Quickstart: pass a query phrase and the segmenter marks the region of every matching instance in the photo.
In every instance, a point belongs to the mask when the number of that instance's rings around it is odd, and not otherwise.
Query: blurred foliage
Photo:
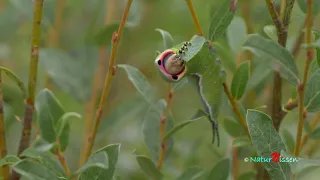
[[[243,162],[244,158],[260,155],[265,149],[264,144],[269,144],[268,139],[249,142],[243,135],[243,130],[225,95],[222,96],[221,112],[218,119],[221,143],[219,148],[212,144],[212,133],[207,121],[195,121],[191,118],[198,110],[203,108],[194,79],[188,78],[174,88],[173,97],[167,128],[179,128],[168,137],[167,152],[162,171],[158,171],[156,167],[159,149],[159,124],[150,121],[158,122],[166,104],[164,99],[167,95],[167,82],[163,80],[153,64],[158,52],[162,52],[168,46],[174,45],[190,39],[196,32],[189,10],[184,0],[134,0],[116,59],[116,64],[121,64],[112,83],[111,92],[104,109],[93,153],[86,165],[79,170],[78,163],[83,141],[86,112],[85,105],[90,101],[94,74],[99,66],[98,61],[101,49],[106,50],[110,56],[112,34],[118,27],[126,0],[97,0],[69,0],[65,2],[58,47],[50,46],[51,32],[54,27],[57,0],[45,0],[42,28],[37,91],[37,117],[33,124],[39,123],[41,138],[35,138],[36,128],[33,129],[33,144],[24,155],[33,159],[20,161],[13,156],[17,152],[23,117],[24,107],[23,97],[18,87],[7,76],[3,77],[4,106],[6,137],[8,148],[7,162],[12,163],[19,162],[12,167],[26,177],[48,179],[56,175],[66,176],[55,155],[47,152],[58,147],[64,152],[67,163],[72,172],[82,173],[79,179],[90,179],[92,174],[101,173],[99,178],[111,179],[110,174],[115,174],[114,179],[141,180],[164,176],[168,179],[188,180],[223,179],[231,179],[234,145],[238,148],[239,180],[255,179],[255,164]],[[228,1],[210,0],[192,1],[205,36],[214,41],[216,52],[220,58],[233,94],[236,98],[243,117],[246,117],[246,110],[269,104],[270,92],[269,84],[272,82],[273,62],[280,62],[283,78],[287,80],[283,82],[283,104],[296,92],[295,86],[302,77],[306,51],[302,48],[299,56],[293,60],[290,54],[300,33],[300,28],[305,19],[305,1],[299,0],[295,3],[290,23],[288,42],[286,48],[280,47],[275,41],[276,35],[272,21],[264,2],[251,0],[239,0],[236,14],[226,13]],[[32,0],[0,0],[0,65],[13,70],[26,86],[28,79],[32,22]],[[298,114],[296,108],[284,118],[280,128],[280,137],[270,129],[270,138],[276,138],[279,142],[273,151],[288,148],[287,153],[291,153],[295,145],[294,138],[298,121]],[[319,110],[319,66],[315,60],[312,65],[309,84],[306,96],[308,107],[308,123]],[[319,167],[307,170],[300,167],[298,179],[319,179]],[[253,114],[256,110],[250,110],[251,114],[261,118],[253,128],[262,129],[269,126],[270,119],[263,114]],[[319,1],[314,0],[314,20],[313,29],[319,32],[320,28]],[[53,86],[52,91],[45,89],[46,76],[49,76]],[[319,129],[313,131],[308,128],[313,140],[319,140]],[[255,92],[254,104],[247,103],[250,89]],[[109,57],[103,60],[103,85]],[[250,49],[255,54],[252,59],[246,59],[246,49]],[[248,35],[248,26],[252,26],[255,35]],[[279,167],[285,177],[287,164]],[[266,136],[258,131],[250,129],[258,136]],[[281,0],[276,0],[276,8],[280,9]],[[104,23],[106,14],[110,19],[107,25]],[[240,65],[239,59],[251,61]],[[311,158],[320,157],[318,150]],[[301,154],[307,158],[306,149]],[[39,166],[40,162],[45,162],[46,166]],[[44,116],[48,122],[40,121]],[[315,32],[315,40],[320,38]],[[161,107],[155,109],[150,104]],[[216,27],[224,27],[226,31],[222,30]],[[173,37],[168,38],[166,31]],[[311,163],[308,159],[301,162]],[[25,167],[32,167],[28,172]],[[282,152],[285,158],[289,155]],[[250,66],[254,70],[249,73]],[[256,152],[255,147],[262,151]],[[48,127],[49,122],[54,126]]]

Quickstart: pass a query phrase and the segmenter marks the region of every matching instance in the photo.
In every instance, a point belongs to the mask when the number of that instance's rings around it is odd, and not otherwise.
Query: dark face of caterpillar
[[[181,79],[184,74],[186,71],[186,67],[183,60],[182,60],[180,55],[175,54],[174,51],[170,50],[166,50],[158,56],[156,60],[156,64],[161,73],[161,74],[165,76],[167,80],[174,82],[176,82]]]

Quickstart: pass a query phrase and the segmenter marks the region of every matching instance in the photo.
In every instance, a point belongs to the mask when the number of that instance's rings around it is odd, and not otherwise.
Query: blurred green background
[[[98,61],[101,50],[101,43],[106,45],[107,57],[103,59],[104,72],[100,82],[102,87],[107,69],[112,33],[117,29],[124,7],[126,0],[67,0],[64,5],[60,32],[58,37],[51,37],[50,33],[54,25],[54,20],[57,9],[57,0],[45,0],[41,39],[41,46],[40,55],[38,83],[37,87],[38,91],[45,87],[46,73],[54,79],[52,90],[67,111],[79,112],[84,117],[80,120],[76,119],[71,121],[71,131],[70,144],[65,154],[69,166],[73,171],[77,168],[83,141],[86,105],[90,100],[94,74],[98,67]],[[184,0],[134,0],[116,60],[116,64],[128,64],[138,68],[146,77],[156,92],[158,98],[165,98],[167,93],[167,84],[161,78],[154,65],[154,59],[157,51],[164,51],[162,36],[154,29],[159,28],[169,32],[173,37],[175,44],[190,39],[196,32],[189,10]],[[121,151],[117,167],[116,174],[125,179],[135,179],[140,180],[147,179],[140,169],[133,154],[137,152],[150,156],[144,142],[142,131],[144,119],[148,105],[139,95],[124,71],[118,70],[112,84],[111,92],[104,109],[103,118],[98,136],[95,142],[94,150],[111,143],[121,143]],[[172,177],[178,177],[187,167],[198,166],[205,169],[211,169],[221,159],[225,157],[232,158],[232,138],[225,130],[223,125],[225,117],[232,115],[232,111],[225,98],[219,121],[220,125],[221,148],[211,143],[212,138],[211,129],[207,120],[202,120],[185,127],[174,136],[174,146],[172,151],[166,159],[164,165],[164,171]],[[32,0],[0,0],[0,65],[12,69],[27,85],[29,65],[32,24]],[[262,27],[273,24],[263,0],[239,0],[236,15],[226,34],[219,41],[223,47],[220,53],[224,69],[226,70],[229,84],[239,61],[240,43],[246,38],[248,21],[254,32],[266,36]],[[4,78],[4,91],[6,126],[6,137],[8,145],[8,154],[16,154],[22,126],[15,116],[23,118],[23,100],[17,88],[11,84],[9,78]],[[188,83],[173,95],[173,102],[171,108],[175,124],[188,120],[202,105],[197,93],[195,85]],[[219,6],[220,0],[194,0],[193,3],[201,25],[206,34],[209,28],[211,18]],[[305,18],[299,7],[295,4],[290,22],[289,35],[287,46],[290,50],[293,47]],[[255,88],[257,95],[254,106],[250,107],[247,103],[243,103],[246,108],[253,108],[267,104],[270,92],[267,87],[273,79],[271,75],[266,77]],[[295,137],[298,118],[296,110],[286,116],[281,127],[287,129]],[[239,148],[240,172],[247,172],[254,169],[254,163],[245,164],[242,159],[253,153],[249,149]],[[285,81],[283,103],[289,99],[294,89]],[[301,50],[300,54],[297,59],[298,69],[302,69],[305,58],[305,50]],[[314,29],[320,29],[320,15],[314,21]],[[52,38],[59,41],[56,48],[52,48]],[[106,31],[105,18],[109,19]],[[242,97],[241,103],[247,99]],[[320,153],[312,155],[316,158]],[[104,28],[103,35],[99,34]],[[279,0],[275,4],[281,4]]]

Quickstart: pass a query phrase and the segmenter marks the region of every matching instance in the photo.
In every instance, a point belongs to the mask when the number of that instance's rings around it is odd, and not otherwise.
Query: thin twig
[[[130,9],[133,0],[127,0],[127,1],[123,15],[120,24],[118,31],[113,34],[112,41],[112,48],[109,62],[108,71],[105,80],[105,82],[103,90],[98,109],[96,111],[96,116],[94,120],[94,124],[93,129],[90,135],[87,140],[88,140],[88,145],[86,149],[85,156],[84,156],[85,161],[87,160],[91,153],[94,142],[101,119],[102,111],[102,110],[105,104],[105,102],[109,94],[110,88],[114,73],[114,68],[115,60],[118,49],[118,48],[120,41],[126,22]]]
[[[245,121],[241,114],[238,106],[234,98],[233,98],[231,93],[226,83],[223,83],[224,90],[232,106],[233,110],[238,118],[240,122],[240,123],[248,135],[249,135],[249,131]]]
[[[31,133],[33,116],[34,108],[34,101],[37,81],[38,59],[39,51],[39,47],[41,31],[41,25],[43,9],[43,0],[34,0],[33,3],[34,3],[33,26],[32,34],[31,55],[30,67],[29,71],[28,90],[28,96],[26,100],[24,119],[22,132],[20,141],[19,145],[18,154],[19,155],[27,148],[29,147],[30,143],[30,137]],[[19,175],[17,173],[13,172],[12,178],[13,180],[17,180],[19,179]]]
[[[198,32],[200,36],[204,36],[202,35],[204,34],[202,30],[198,19],[196,14],[192,3],[191,0],[186,0],[186,2],[188,6],[190,12],[192,16],[194,23],[195,23],[195,27],[196,27]]]
[[[57,149],[56,147],[55,152],[58,158],[66,173],[68,177],[72,174],[71,173],[69,169],[65,159],[64,156],[63,152],[60,151],[58,147]]]
[[[312,120],[310,126],[311,132],[313,131],[320,120],[320,113],[317,113],[316,117]],[[307,134],[303,137],[301,144],[301,152],[303,148],[308,141],[310,136],[311,135]]]
[[[2,74],[0,70],[0,159],[4,158],[7,154],[7,148],[5,134],[5,126],[4,117],[3,104],[3,100],[2,83]],[[3,167],[2,165],[0,171],[4,179],[5,180],[9,180],[10,176],[9,166],[8,165],[4,165]]]
[[[161,169],[162,169],[162,167],[164,159],[166,148],[166,142],[164,141],[163,140],[166,131],[165,131],[167,116],[168,118],[171,103],[173,94],[171,90],[171,85],[172,84],[168,83],[168,88],[167,101],[166,99],[167,104],[164,115],[161,117],[160,118],[160,137],[162,141],[160,149],[158,164],[158,168]]]
[[[308,77],[310,65],[313,59],[314,53],[314,49],[310,47],[307,51],[307,59],[305,64],[303,80],[299,85],[297,89],[299,96],[299,121],[297,130],[296,141],[296,146],[294,154],[295,156],[299,156],[300,152],[301,145],[301,141],[303,126],[306,115],[306,112],[304,107],[304,103],[305,97],[304,98],[306,84]],[[312,0],[308,0],[307,2],[307,6],[306,35],[306,44],[309,45],[311,44],[312,38]]]
[[[92,91],[90,100],[86,103],[86,111],[85,128],[85,132],[83,140],[84,140],[83,145],[83,151],[80,160],[80,164],[81,166],[84,162],[85,157],[84,154],[88,144],[87,143],[87,137],[89,137],[91,132],[92,126],[92,120],[94,117],[94,111],[96,104],[97,99],[99,94],[98,94],[101,88],[102,81],[104,69],[105,68],[104,64],[106,59],[107,59],[107,47],[104,45],[100,47],[99,57],[97,69],[95,72],[94,77]],[[104,19],[104,24],[106,25],[110,23],[113,11],[114,8],[115,10],[115,0],[106,0],[106,13]]]
[[[238,147],[233,147],[232,150],[232,170],[233,180],[237,180],[239,176],[239,167],[238,152]]]

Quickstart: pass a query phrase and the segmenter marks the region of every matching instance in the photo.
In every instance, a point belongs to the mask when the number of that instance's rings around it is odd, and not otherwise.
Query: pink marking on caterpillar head
[[[165,51],[159,55],[158,56],[155,61],[155,63],[161,73],[165,78],[166,79],[172,82],[176,82],[180,80],[186,72],[186,68],[185,64],[183,64],[181,59],[177,59],[177,55],[174,51],[169,49]]]

